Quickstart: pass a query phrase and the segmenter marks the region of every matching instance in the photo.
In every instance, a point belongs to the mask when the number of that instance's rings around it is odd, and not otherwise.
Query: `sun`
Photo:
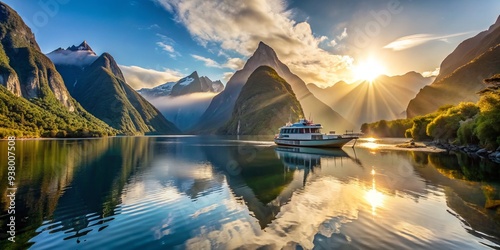
[[[359,80],[363,80],[371,82],[377,77],[385,72],[385,69],[383,65],[379,62],[373,59],[369,59],[361,62],[353,68],[355,78]]]

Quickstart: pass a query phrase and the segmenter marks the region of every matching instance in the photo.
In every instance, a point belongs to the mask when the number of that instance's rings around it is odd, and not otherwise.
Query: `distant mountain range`
[[[261,42],[255,52],[247,61],[244,67],[233,75],[228,82],[224,91],[215,96],[207,109],[192,130],[197,132],[206,133],[213,132],[227,123],[231,118],[236,102],[241,90],[246,83],[250,75],[260,66],[269,66],[275,70],[279,76],[286,80],[291,86],[294,93],[301,104],[306,116],[314,119],[322,124],[326,130],[336,130],[341,131],[347,129],[356,129],[354,125],[348,121],[335,111],[319,100],[308,90],[303,80],[291,72],[287,66],[280,61],[272,48]]]
[[[183,131],[189,130],[199,119],[208,106],[213,96],[223,90],[224,86],[220,80],[214,81],[205,76],[199,76],[196,70],[192,73],[176,82],[168,82],[153,88],[145,88],[138,90],[141,95],[158,108],[163,115]]]
[[[450,104],[458,104],[459,102],[470,101],[475,102],[480,98],[476,93],[485,87],[483,80],[492,76],[500,71],[500,16],[495,23],[487,30],[480,33],[473,37],[466,40],[459,44],[453,52],[445,58],[440,67],[440,73],[432,84],[423,88],[409,104],[407,110],[407,114],[408,118],[433,112],[443,105]]]
[[[199,77],[197,71],[194,72],[176,82],[168,82],[164,84],[157,86],[153,88],[143,88],[137,91],[146,98],[151,98],[163,96],[178,96],[195,93],[199,93],[210,92],[217,93],[221,92],[224,88],[224,86],[220,80],[214,81],[205,76]]]
[[[295,121],[305,116],[304,112],[291,87],[284,79],[280,77],[274,69],[268,66],[260,66],[249,76],[248,80],[242,89],[237,99],[230,119],[224,126],[219,129],[219,133],[237,135],[235,134],[246,135],[262,135],[275,134],[281,126],[290,121]]]
[[[391,77],[383,75],[379,76],[371,82],[365,81],[359,81],[349,84],[341,81],[329,87],[323,89],[314,84],[307,84],[310,91],[319,99],[339,112],[340,114],[360,127],[362,123],[373,122],[380,120],[390,120],[406,118],[405,110],[410,100],[415,97],[419,90],[425,86],[431,83],[433,79],[429,77],[424,77],[420,74],[415,72],[409,72],[404,75]]]

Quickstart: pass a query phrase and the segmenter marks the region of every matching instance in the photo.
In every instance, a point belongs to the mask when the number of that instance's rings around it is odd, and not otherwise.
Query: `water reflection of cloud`
[[[202,214],[205,214],[210,212],[211,211],[215,210],[219,205],[217,204],[212,204],[212,205],[205,207],[202,208],[196,211],[192,214],[191,215],[192,218],[196,218]]]
[[[431,242],[436,239],[435,234],[430,230],[422,226],[417,225],[413,224],[403,221],[402,221],[397,224],[394,227],[397,231],[399,235],[411,241],[420,241]]]
[[[278,249],[295,242],[305,248],[310,249],[314,247],[313,240],[318,231],[323,232],[327,235],[331,235],[331,232],[337,232],[341,224],[356,219],[362,200],[362,189],[356,184],[342,184],[332,177],[326,177],[308,182],[307,192],[296,192],[287,205],[283,205],[275,220],[271,222],[265,230],[261,231],[257,223],[244,219],[240,219],[225,223],[219,229],[200,234],[189,240],[186,245],[191,249],[200,249],[211,245],[220,248],[231,249],[241,247],[248,247],[267,246]],[[341,220],[330,220],[338,217],[344,218]],[[329,226],[337,229],[328,230]],[[329,222],[335,225],[324,225]]]

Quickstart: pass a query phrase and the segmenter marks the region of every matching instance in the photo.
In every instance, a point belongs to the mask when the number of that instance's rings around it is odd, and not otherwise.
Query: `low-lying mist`
[[[196,124],[207,108],[214,97],[218,93],[195,93],[175,97],[171,96],[158,97],[154,98],[149,98],[148,101],[152,103],[168,120],[172,122],[182,131],[186,131]]]

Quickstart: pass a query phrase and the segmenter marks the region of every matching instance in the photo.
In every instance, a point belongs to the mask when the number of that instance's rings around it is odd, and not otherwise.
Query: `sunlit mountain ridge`
[[[479,96],[475,93],[486,87],[483,80],[490,77],[500,72],[500,16],[495,23],[490,26],[488,30],[481,32],[475,36],[464,41],[449,55],[445,58],[441,65],[439,74],[434,82],[420,91],[415,98],[410,101],[407,110],[407,114],[408,118],[426,114],[433,112],[443,105],[453,104],[454,105],[464,101],[470,101],[475,102],[479,100]]]

